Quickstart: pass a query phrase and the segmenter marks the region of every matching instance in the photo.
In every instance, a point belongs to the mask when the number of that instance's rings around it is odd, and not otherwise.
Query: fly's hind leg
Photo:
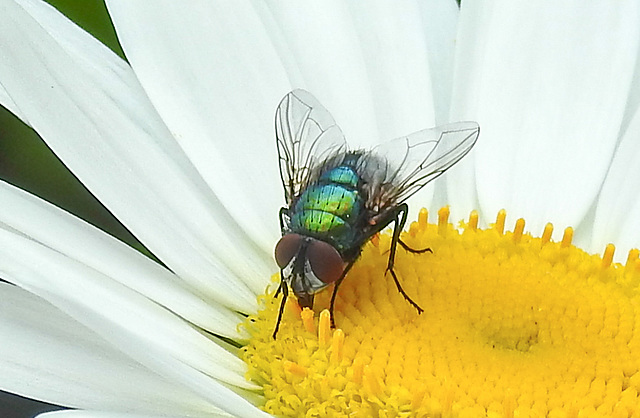
[[[398,206],[392,215],[394,215],[390,222],[394,222],[393,234],[387,268],[387,271],[391,273],[398,290],[408,303],[410,303],[417,310],[420,315],[424,310],[408,296],[401,285],[394,270],[394,265],[397,242],[405,249],[410,252],[415,252],[420,253],[432,251],[428,248],[421,250],[413,250],[400,240],[400,234],[406,222],[408,207],[406,203]]]
[[[421,254],[426,252],[433,253],[433,251],[428,247],[421,249],[415,249],[411,247],[403,241],[400,238],[398,234],[398,239],[397,241],[403,248],[405,250],[408,252],[415,254]],[[404,204],[402,209],[404,213],[403,214],[403,226],[399,229],[403,230],[402,229],[406,220],[406,215],[408,211],[408,205]]]
[[[407,251],[414,254],[421,254],[426,252],[433,253],[433,251],[429,247],[422,249],[416,249],[412,248],[409,246],[399,238],[398,243]]]

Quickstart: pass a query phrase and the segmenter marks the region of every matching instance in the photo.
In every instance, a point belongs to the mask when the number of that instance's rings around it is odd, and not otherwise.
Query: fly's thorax
[[[320,176],[319,181],[323,183],[330,183],[342,185],[353,190],[357,189],[361,180],[354,167],[347,165],[342,165],[327,171]]]

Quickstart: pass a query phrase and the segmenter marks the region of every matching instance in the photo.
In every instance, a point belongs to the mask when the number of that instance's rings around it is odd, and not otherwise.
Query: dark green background
[[[46,146],[39,136],[0,105],[0,179],[26,190],[71,212],[126,242],[134,247],[145,251],[129,233],[82,185],[64,166]],[[105,6],[102,0],[48,0],[51,4],[122,57],[124,56],[118,42]],[[0,391],[0,418],[29,418],[41,412],[60,408],[58,407],[29,400]]]

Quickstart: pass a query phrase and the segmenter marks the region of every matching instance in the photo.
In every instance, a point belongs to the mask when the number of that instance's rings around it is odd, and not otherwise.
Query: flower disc
[[[523,233],[524,221],[519,219],[513,232],[503,233],[505,214],[501,212],[495,225],[485,230],[477,228],[477,214],[459,228],[447,222],[447,210],[443,210],[438,224],[428,224],[425,210],[402,238],[412,249],[431,248],[434,253],[411,254],[398,246],[395,268],[404,291],[425,311],[420,315],[399,293],[390,274],[385,273],[391,238],[385,233],[365,246],[361,256],[340,287],[335,306],[336,331],[330,330],[328,312],[315,317],[311,311],[298,310],[294,299],[288,304],[276,341],[272,337],[280,301],[271,291],[261,298],[263,309],[244,323],[252,338],[242,353],[249,366],[248,379],[264,387],[264,410],[277,416],[441,416],[445,417],[630,416],[640,410],[640,334],[634,331],[640,324],[640,267],[637,250],[631,252],[626,266],[611,263],[613,246],[608,247],[603,257],[588,254],[572,245],[570,228],[561,243],[552,242],[550,225],[539,239]],[[315,312],[329,307],[332,288],[316,296]]]

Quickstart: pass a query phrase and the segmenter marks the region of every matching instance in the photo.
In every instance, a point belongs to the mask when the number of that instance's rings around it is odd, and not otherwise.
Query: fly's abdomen
[[[304,192],[296,204],[294,211],[299,212],[307,210],[317,210],[333,214],[347,221],[351,218],[357,216],[360,209],[358,192],[350,189],[338,184],[325,184],[311,187]]]
[[[348,247],[355,234],[354,225],[362,209],[362,203],[357,191],[339,184],[328,183],[309,187],[300,197],[295,206],[291,220],[291,229],[296,232],[309,234],[332,243],[339,249]]]
[[[326,235],[345,232],[351,227],[342,219],[334,214],[319,210],[305,210],[295,214],[292,219],[292,230],[299,233],[300,231],[313,233],[313,235]]]

